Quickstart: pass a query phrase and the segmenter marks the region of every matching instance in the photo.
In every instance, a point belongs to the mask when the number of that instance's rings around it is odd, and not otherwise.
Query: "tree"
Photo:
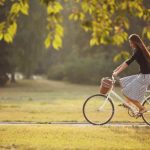
[[[14,40],[12,44],[12,41],[8,46],[5,42],[4,44],[4,38],[0,43],[0,52],[4,54],[1,54],[0,56],[2,64],[4,65],[0,67],[0,71],[4,74],[7,73],[1,68],[8,68],[5,64],[9,65],[9,70],[7,69],[7,72],[11,74],[11,82],[15,82],[15,80],[14,75],[16,71],[21,71],[28,79],[32,75],[36,68],[41,57],[44,52],[43,50],[44,48],[43,42],[45,34],[45,28],[41,29],[43,28],[40,27],[45,26],[45,20],[43,16],[47,14],[43,14],[43,8],[39,6],[36,0],[33,0],[29,2],[31,9],[30,13],[31,13],[29,17],[23,16],[21,15],[17,20],[16,24],[18,24],[17,29],[18,27],[18,32],[19,31]],[[0,12],[1,18],[0,16],[0,21],[4,22],[5,19],[12,2],[8,1],[7,5],[3,6]],[[35,25],[36,23],[36,27],[35,29]],[[35,11],[38,10],[40,11]],[[3,59],[6,58],[8,59]]]
[[[94,45],[107,44],[111,43],[116,45],[120,45],[126,40],[128,36],[127,32],[130,26],[128,18],[129,14],[145,21],[146,25],[143,30],[143,35],[150,39],[150,9],[145,7],[142,0],[121,0],[123,1],[117,0],[100,0],[102,1],[94,0],[66,0],[62,1],[56,0],[39,0],[39,2],[45,6],[47,13],[47,28],[48,32],[47,36],[45,40],[45,46],[48,48],[51,44],[55,49],[59,49],[62,45],[63,30],[62,23],[63,19],[61,13],[63,9],[62,3],[65,1],[67,3],[71,3],[74,5],[72,10],[73,10],[69,17],[71,20],[80,21],[82,26],[85,31],[91,33],[90,45],[92,46]],[[11,8],[7,17],[4,21],[0,23],[0,40],[4,39],[7,43],[12,42],[17,29],[17,25],[16,21],[20,14],[28,15],[29,4],[29,0],[13,0],[12,3]],[[6,0],[1,0],[1,5],[6,6]]]
[[[33,0],[29,2],[30,6],[30,16],[23,16],[18,19],[18,31],[19,31],[11,47],[11,50],[9,51],[13,51],[14,49],[14,57],[15,57],[13,61],[15,65],[17,70],[23,73],[26,78],[30,78],[35,71],[37,67],[39,62],[41,59],[44,52],[44,47],[43,42],[46,32],[45,28],[41,28],[46,25],[45,19],[46,14],[44,14],[43,8],[40,7],[38,2],[36,1],[38,0]],[[14,61],[18,60],[17,61],[17,62]]]
[[[9,45],[7,44],[2,40],[0,42],[0,86],[1,86],[5,85],[9,78],[8,79],[7,73],[10,73],[11,69],[9,59],[9,53],[8,49]],[[0,16],[0,21],[4,20],[6,16],[6,12],[8,12],[8,7],[10,6],[8,2],[7,4],[7,8],[5,5],[2,9],[1,7]],[[2,0],[1,2],[0,4],[2,4]]]
[[[0,86],[4,86],[8,80],[9,79],[7,75],[7,73],[10,73],[11,69],[9,61],[9,51],[5,48],[9,46],[3,41],[0,41],[0,50],[1,48],[0,53]]]
[[[144,34],[150,39],[149,33],[150,33],[149,25],[150,23],[150,9],[145,8],[142,0],[133,0],[135,1],[129,0],[121,0],[123,1],[115,0],[103,0],[99,1],[95,0],[76,0],[76,5],[73,10],[72,14],[70,15],[70,19],[75,20],[79,20],[81,23],[83,28],[86,32],[90,31],[91,35],[90,45],[94,45],[107,44],[111,43],[117,45],[121,45],[126,40],[128,36],[127,31],[128,30],[130,26],[129,17],[130,16],[136,17],[143,20],[147,22],[147,26],[144,28],[143,33]]]
[[[47,27],[48,33],[47,37],[45,41],[45,46],[48,48],[52,42],[53,47],[56,49],[60,48],[62,45],[62,39],[61,39],[63,35],[63,29],[61,25],[62,20],[61,15],[61,13],[60,13],[63,8],[61,4],[58,2],[54,0],[40,0],[40,3],[44,5],[46,5],[47,13],[47,20],[48,24]],[[8,43],[14,42],[13,41],[13,39],[16,33],[17,25],[17,20],[18,18],[21,14],[28,15],[29,9],[29,0],[10,0],[10,1],[12,4],[9,12],[5,20],[0,23],[0,40],[2,40],[2,39]],[[4,6],[7,5],[6,0],[2,0],[0,4]]]
[[[149,26],[150,24],[150,11],[148,3],[141,0],[121,0],[123,1],[115,0],[69,0],[40,0],[35,2],[41,4],[45,11],[45,15],[41,17],[37,18],[39,11],[39,7],[33,7],[34,1],[24,0],[0,0],[0,40],[11,44],[5,48],[9,49],[9,55],[8,56],[11,67],[11,71],[12,75],[17,70],[21,70],[28,78],[32,74],[40,61],[39,58],[41,55],[44,48],[42,46],[40,42],[41,40],[44,41],[46,49],[53,45],[52,51],[53,49],[57,50],[62,47],[62,38],[65,32],[67,31],[66,28],[64,13],[62,13],[66,11],[65,4],[73,10],[68,12],[70,20],[76,21],[75,25],[80,26],[81,24],[80,33],[83,29],[86,33],[87,31],[88,39],[86,34],[80,34],[80,38],[77,37],[79,33],[76,33],[76,37],[74,37],[79,45],[78,48],[75,44],[73,48],[74,50],[78,49],[78,53],[81,55],[85,55],[85,51],[89,48],[85,43],[86,46],[80,43],[81,41],[81,37],[82,35],[82,40],[85,39],[84,42],[87,43],[87,38],[91,46],[107,45],[111,44],[119,46],[122,45],[128,36],[127,32],[132,28],[132,22],[133,18],[139,19],[143,24],[143,29],[138,33],[143,35],[143,37],[150,38],[149,34],[150,30]],[[116,56],[114,60],[118,60],[123,57],[128,57],[128,53],[125,51],[121,51],[121,53]],[[39,29],[38,23],[39,25],[38,19],[41,21],[41,19],[48,23],[42,24],[47,28],[47,33],[41,28]],[[58,58],[64,55],[68,50],[68,54],[71,47],[66,46],[62,48],[65,49],[65,52],[60,52]],[[36,27],[34,30],[34,25],[32,21],[36,22]],[[36,31],[36,30],[40,30],[38,37]],[[33,44],[28,44],[29,40],[33,42]],[[69,42],[65,38],[64,43]],[[57,59],[52,57],[53,61]],[[24,22],[28,22],[27,26]],[[79,50],[79,46],[82,50]],[[13,57],[9,57],[10,54]],[[58,54],[57,51],[54,53]],[[15,35],[17,37],[14,39]],[[65,11],[62,10],[65,8]],[[2,11],[5,10],[5,13]],[[34,31],[33,33],[30,31]],[[3,46],[3,50],[5,49]]]

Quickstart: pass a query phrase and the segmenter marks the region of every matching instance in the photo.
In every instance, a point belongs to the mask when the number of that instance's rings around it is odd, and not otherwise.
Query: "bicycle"
[[[141,104],[146,107],[147,111],[146,113],[140,114],[138,109],[137,108],[137,107],[129,105],[126,101],[113,90],[114,84],[116,82],[116,78],[115,80],[113,76],[112,78],[113,86],[107,94],[96,94],[91,96],[87,98],[83,105],[83,114],[86,120],[90,123],[94,125],[103,125],[108,123],[113,117],[115,112],[114,101],[112,96],[110,95],[114,95],[117,99],[121,101],[124,107],[127,108],[128,112],[128,113],[131,117],[135,117],[136,119],[140,117],[142,117],[143,121],[150,126],[150,96],[145,96],[144,99]],[[150,90],[145,91],[148,92],[150,92]]]

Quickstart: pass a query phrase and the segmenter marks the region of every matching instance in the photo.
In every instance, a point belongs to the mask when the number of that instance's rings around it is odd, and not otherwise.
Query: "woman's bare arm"
[[[122,65],[122,64],[116,68],[113,72],[115,72],[120,69],[120,68]]]
[[[116,76],[121,72],[124,70],[128,67],[128,64],[125,62],[122,63],[122,64],[113,71],[113,75]]]

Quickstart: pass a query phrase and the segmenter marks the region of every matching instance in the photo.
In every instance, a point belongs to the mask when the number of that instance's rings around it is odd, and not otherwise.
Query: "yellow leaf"
[[[52,6],[50,5],[48,5],[47,10],[47,14],[50,14],[54,12],[54,10]]]
[[[0,25],[0,31],[3,30],[4,26],[5,26],[5,22],[1,22]]]
[[[12,37],[16,34],[17,26],[16,22],[13,23],[13,24],[9,26],[8,31],[7,29],[8,32]]]
[[[82,2],[81,6],[83,11],[86,12],[88,11],[89,7],[88,3],[86,2]]]
[[[75,14],[74,17],[74,21],[77,21],[78,19],[78,14]]]
[[[54,12],[57,13],[58,13],[63,9],[62,5],[58,2],[55,2],[54,8]]]
[[[80,19],[81,21],[84,20],[85,16],[83,13],[80,13]]]
[[[17,14],[20,10],[20,4],[18,3],[14,3],[11,8],[10,12],[13,13]]]
[[[92,38],[90,41],[90,46],[98,45],[99,44],[97,38]]]
[[[150,39],[150,31],[148,32],[147,33],[147,38]]]
[[[121,57],[120,53],[116,55],[113,60],[115,62],[119,61],[121,58]]]
[[[0,34],[0,40],[4,39],[3,38],[3,34],[1,32]]]
[[[28,15],[28,11],[29,7],[28,3],[23,3],[21,0],[20,5],[20,10],[24,15]]]
[[[44,43],[46,48],[49,48],[51,44],[51,39],[49,34],[47,37],[48,38],[46,38]]]
[[[56,34],[60,36],[61,38],[63,36],[64,32],[63,27],[61,25],[57,24],[56,27]]]
[[[13,40],[9,33],[5,33],[4,35],[4,39],[7,43],[11,43]]]
[[[74,18],[74,14],[73,13],[69,15],[69,20],[72,20]]]
[[[57,35],[55,35],[55,37],[53,41],[53,46],[57,51],[61,46],[62,48],[62,42],[61,38]]]

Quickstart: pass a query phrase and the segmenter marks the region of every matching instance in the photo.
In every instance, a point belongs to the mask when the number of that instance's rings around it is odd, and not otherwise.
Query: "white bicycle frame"
[[[106,103],[109,98],[111,99],[114,104],[114,102],[113,97],[110,95],[113,95],[119,100],[123,103],[124,103],[130,108],[131,108],[132,111],[136,113],[140,112],[134,107],[130,105],[120,96],[114,91],[113,90],[113,85],[112,87],[108,94],[107,93],[107,98],[106,99],[101,107],[101,108],[98,109],[104,108],[102,107],[105,106]],[[114,85],[115,81],[114,76],[113,78],[112,76],[113,83]],[[144,99],[142,102],[142,104],[147,97],[145,95],[144,98]],[[149,93],[150,91],[150,90],[145,91]]]

